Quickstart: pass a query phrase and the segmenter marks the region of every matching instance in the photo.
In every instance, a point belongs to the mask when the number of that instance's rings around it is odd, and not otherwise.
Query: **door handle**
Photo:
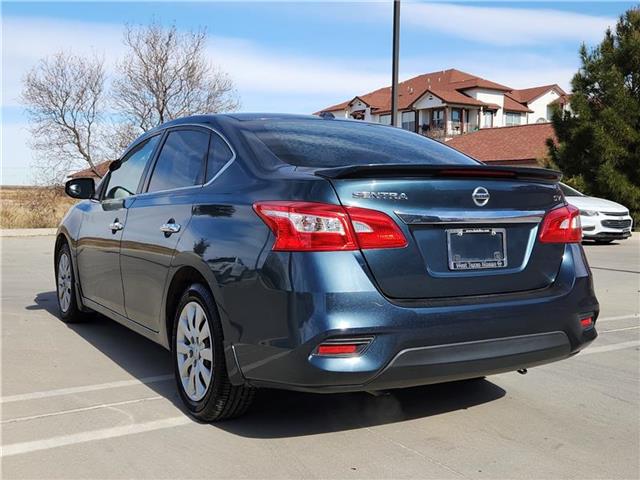
[[[167,236],[171,235],[171,234],[179,232],[181,227],[179,224],[173,223],[165,223],[160,227],[160,231],[164,233]]]
[[[111,229],[112,233],[116,233],[118,231],[123,229],[124,227],[124,225],[117,220],[119,219],[115,219],[115,220],[113,223],[109,224],[109,228]]]

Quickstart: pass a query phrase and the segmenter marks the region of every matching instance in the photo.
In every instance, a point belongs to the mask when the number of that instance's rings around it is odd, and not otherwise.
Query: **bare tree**
[[[124,41],[129,50],[128,56],[119,64],[120,76],[114,81],[114,100],[119,109],[141,130],[146,131],[166,121],[186,115],[222,112],[238,109],[238,102],[233,83],[229,76],[207,60],[205,53],[207,35],[204,30],[180,34],[174,26],[166,28],[157,23],[153,23],[147,26],[126,27]]]
[[[43,59],[24,76],[22,98],[31,119],[32,147],[41,155],[36,167],[44,183],[61,183],[71,169],[88,167],[99,177],[99,170],[95,167],[102,161],[116,159],[137,135],[171,119],[192,114],[221,112],[237,109],[238,102],[233,83],[227,75],[208,61],[206,55],[206,32],[202,30],[186,33],[179,33],[174,25],[166,29],[156,22],[147,27],[125,28],[124,42],[130,52],[119,65],[118,77],[111,83],[112,93],[105,91],[106,79],[103,60],[96,57],[81,57],[62,52]],[[115,107],[119,114],[107,111],[107,107]]]
[[[48,183],[61,183],[71,168],[88,165],[97,175],[96,164],[102,160],[98,136],[98,124],[102,115],[105,78],[103,61],[97,57],[85,58],[62,53],[43,59],[24,76],[22,98],[31,120],[32,146],[41,154],[40,173]]]
[[[127,148],[140,134],[136,126],[127,121],[118,121],[111,118],[104,126],[102,130],[104,131],[103,139],[101,145],[105,153],[105,158],[109,160],[114,160],[119,158]]]

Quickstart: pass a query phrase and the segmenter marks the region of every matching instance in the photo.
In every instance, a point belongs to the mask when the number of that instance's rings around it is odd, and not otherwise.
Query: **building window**
[[[485,111],[487,110],[483,111],[483,127],[485,128],[489,128],[493,127],[493,112],[491,111]]]
[[[432,110],[431,128],[435,130],[439,130],[444,129],[444,113],[445,113],[444,109],[442,109]]]
[[[385,114],[387,115],[380,115],[379,119],[379,123],[383,124],[384,125],[391,125],[391,115],[389,114]]]
[[[452,108],[451,111],[451,129],[453,133],[462,133],[462,109]]]
[[[408,112],[402,112],[402,128],[409,131],[416,132],[416,114],[413,110]]]
[[[521,117],[520,113],[510,112],[506,112],[505,115],[505,125],[507,126],[520,125],[521,123]]]

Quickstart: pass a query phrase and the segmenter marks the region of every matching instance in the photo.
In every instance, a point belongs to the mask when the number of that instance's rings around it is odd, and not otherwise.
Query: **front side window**
[[[125,198],[135,194],[147,163],[152,155],[160,138],[160,134],[150,138],[136,146],[120,161],[120,166],[116,169],[110,172],[105,191],[104,199],[116,199]]]
[[[316,119],[278,119],[267,122],[261,121],[247,122],[243,125],[247,135],[255,135],[277,158],[294,166],[325,168],[353,165],[381,164],[396,163],[423,165],[444,164],[457,164],[478,165],[475,160],[441,143],[411,132],[378,124],[336,120]]]
[[[225,141],[217,134],[212,134],[209,146],[206,174],[206,182],[208,182],[215,177],[218,173],[233,157],[233,152]]]
[[[511,112],[506,112],[505,117],[505,123],[507,126],[520,125],[521,121],[521,116],[519,113]]]
[[[159,155],[151,177],[148,192],[160,191],[202,184],[204,176],[204,166],[209,146],[209,133],[197,130],[176,130],[169,133]]]
[[[409,112],[402,112],[402,129],[414,132],[416,131],[416,116],[415,112],[411,111]]]

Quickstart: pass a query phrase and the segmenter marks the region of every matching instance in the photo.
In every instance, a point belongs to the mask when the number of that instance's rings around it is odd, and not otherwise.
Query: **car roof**
[[[208,124],[222,122],[230,119],[238,121],[260,121],[292,119],[319,120],[323,120],[320,117],[311,115],[292,114],[272,113],[223,113],[221,114],[195,115],[181,118],[166,122],[158,127],[160,129],[172,126],[178,126],[184,124]]]
[[[138,137],[129,146],[127,150],[144,140],[168,128],[184,125],[199,125],[211,127],[223,126],[226,124],[240,122],[267,122],[273,120],[303,120],[326,121],[353,122],[353,120],[344,119],[340,118],[328,119],[313,115],[278,113],[247,113],[228,113],[197,115],[193,115],[171,120],[149,130]],[[368,123],[366,122],[358,121],[358,123]],[[376,123],[375,125],[381,125]]]

